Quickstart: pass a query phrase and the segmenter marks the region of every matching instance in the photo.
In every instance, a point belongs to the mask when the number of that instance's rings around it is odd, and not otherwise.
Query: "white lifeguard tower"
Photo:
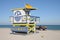
[[[13,26],[13,28],[11,28],[12,32],[24,32],[28,33],[31,32],[35,32],[36,30],[36,24],[39,24],[40,22],[40,17],[35,16],[31,16],[30,13],[31,10],[36,10],[36,8],[33,8],[31,5],[27,4],[26,3],[25,8],[20,8],[12,9],[12,13],[13,11],[14,16],[12,16],[11,15],[10,20]]]

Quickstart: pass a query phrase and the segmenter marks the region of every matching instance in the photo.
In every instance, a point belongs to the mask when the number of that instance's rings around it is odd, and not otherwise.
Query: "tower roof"
[[[31,10],[36,10],[36,8],[33,8],[31,5],[27,4],[26,4],[24,8],[16,8],[11,10],[26,10],[24,9]]]

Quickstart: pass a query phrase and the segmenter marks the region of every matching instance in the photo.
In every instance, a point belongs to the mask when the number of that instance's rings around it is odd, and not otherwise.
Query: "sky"
[[[13,11],[12,13],[11,9],[16,8],[23,8],[26,3],[30,4],[31,5],[35,8],[37,8],[37,10],[31,11],[31,14],[34,16],[39,16],[40,18],[40,24],[43,25],[60,25],[60,0],[0,0],[0,25],[7,25],[11,24],[9,20],[10,20],[9,17],[10,16],[14,15],[13,14]]]

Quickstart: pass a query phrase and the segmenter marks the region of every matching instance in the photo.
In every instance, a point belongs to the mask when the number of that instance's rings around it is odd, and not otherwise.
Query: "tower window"
[[[21,12],[20,11],[16,11],[15,14],[16,15],[21,15]]]

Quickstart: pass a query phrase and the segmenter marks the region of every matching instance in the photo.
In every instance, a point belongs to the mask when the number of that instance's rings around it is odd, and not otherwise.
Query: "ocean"
[[[60,30],[60,25],[44,25],[48,27],[46,28],[49,30]],[[0,25],[0,28],[12,28],[14,26],[10,25]]]

